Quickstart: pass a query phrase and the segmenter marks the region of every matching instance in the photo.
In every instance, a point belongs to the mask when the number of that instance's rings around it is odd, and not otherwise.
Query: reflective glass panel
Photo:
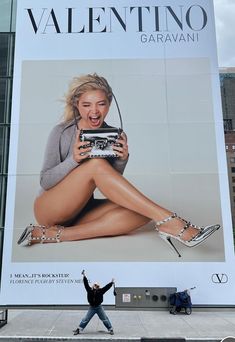
[[[16,10],[17,0],[13,0],[12,15],[11,30],[11,32],[15,32],[16,30]]]
[[[0,176],[0,236],[3,233],[1,228],[4,227],[5,212],[5,208],[6,192],[7,179],[6,176]]]
[[[3,171],[3,166],[4,150],[4,127],[0,126],[0,172],[2,175]]]
[[[6,174],[7,172],[7,168],[9,144],[9,126],[1,125],[0,128],[0,174]]]
[[[5,122],[6,106],[6,98],[7,88],[7,80],[5,79],[0,79],[0,123],[4,123]]]
[[[8,34],[4,34],[0,33],[0,77],[5,76],[7,75],[8,71],[8,66],[9,60],[8,62],[9,54],[9,43],[10,35]]]
[[[11,4],[12,0],[1,0],[0,3],[0,32],[10,32],[11,22]]]

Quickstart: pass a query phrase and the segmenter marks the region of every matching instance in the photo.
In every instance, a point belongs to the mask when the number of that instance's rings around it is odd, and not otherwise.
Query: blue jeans
[[[90,306],[86,315],[81,321],[79,325],[79,327],[82,331],[84,329],[95,314],[97,314],[100,319],[108,330],[110,330],[112,329],[112,325],[103,308],[102,305],[100,305],[96,307]]]

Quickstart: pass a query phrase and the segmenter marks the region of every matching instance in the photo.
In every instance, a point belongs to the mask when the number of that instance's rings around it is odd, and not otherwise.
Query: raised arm
[[[84,286],[87,292],[91,290],[91,287],[89,285],[88,280],[85,274],[85,270],[82,271],[83,279]]]
[[[103,294],[109,290],[114,284],[114,279],[112,279],[111,282],[106,285],[101,289]]]

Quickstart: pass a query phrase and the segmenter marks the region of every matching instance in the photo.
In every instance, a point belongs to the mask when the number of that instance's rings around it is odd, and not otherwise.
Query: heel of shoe
[[[171,248],[176,252],[179,257],[181,257],[180,253],[179,252],[171,240],[171,238],[180,242],[186,246],[189,247],[195,247],[203,242],[216,231],[220,228],[220,224],[209,225],[211,226],[202,227],[192,224],[179,216],[175,213],[173,214],[172,214],[168,217],[160,221],[155,222],[155,229],[158,233],[161,238],[170,245]],[[175,235],[161,231],[159,228],[162,225],[173,219],[176,219],[181,220],[184,224],[184,225],[179,232]],[[184,239],[183,237],[184,233],[190,228],[194,228],[196,231],[195,235],[188,239]]]
[[[29,246],[36,243],[40,243],[42,244],[48,242],[57,242],[57,243],[61,242],[61,234],[64,227],[59,225],[55,225],[56,229],[54,232],[54,236],[50,237],[47,236],[47,230],[51,228],[52,227],[48,227],[41,225],[34,225],[30,224],[30,226],[26,227],[17,242],[20,245],[24,242]],[[39,235],[37,236],[33,236],[32,232],[33,234],[34,229],[40,230],[39,231]]]
[[[22,244],[22,243],[27,241],[27,243],[25,244],[29,245],[30,243],[29,244],[31,234],[34,226],[31,223],[30,225],[26,227],[19,238],[17,242],[18,245]]]
[[[173,243],[170,236],[161,232],[159,232],[159,235],[170,247],[177,255],[179,257],[181,257],[181,255],[178,250]]]

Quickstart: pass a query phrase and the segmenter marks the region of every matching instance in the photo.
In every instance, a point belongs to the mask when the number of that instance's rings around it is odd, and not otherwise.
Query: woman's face
[[[103,90],[90,90],[81,95],[78,101],[77,107],[80,114],[81,118],[79,122],[80,129],[95,129],[101,127],[108,112],[110,105],[105,93]]]

